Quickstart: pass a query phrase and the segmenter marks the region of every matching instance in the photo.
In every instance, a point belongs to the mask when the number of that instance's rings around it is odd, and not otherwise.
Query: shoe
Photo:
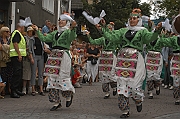
[[[153,96],[149,96],[148,99],[153,99]]]
[[[3,98],[5,97],[0,95],[0,99],[5,99]]]
[[[72,103],[73,95],[71,95],[71,100],[70,101],[66,101],[66,107],[69,107]]]
[[[23,88],[22,93],[24,93],[26,96],[26,88]]]
[[[12,92],[10,96],[12,98],[20,98],[20,97],[17,93],[13,92]]]
[[[173,86],[170,86],[169,90],[173,90]]]
[[[110,97],[110,93],[108,96],[104,96],[104,99],[108,99]]]
[[[157,95],[161,94],[160,93],[160,87],[157,87],[156,92]]]
[[[129,111],[127,114],[123,114],[119,117],[122,118],[128,118],[129,116]]]
[[[17,90],[16,89],[16,93],[20,96],[24,96],[25,94]]]
[[[62,107],[61,103],[60,102],[58,106],[54,106],[49,110],[51,111],[53,111],[57,110],[57,109]]]
[[[162,82],[162,87],[164,87],[165,86]]]
[[[31,95],[34,96],[36,95],[36,92],[32,92]]]
[[[40,92],[39,95],[45,96],[44,92]]]
[[[175,105],[180,105],[180,100],[176,100],[175,103]]]
[[[169,87],[166,85],[165,84],[164,89],[167,89]]]
[[[136,104],[137,111],[140,112],[142,111],[142,103],[141,103],[137,105]]]
[[[113,91],[113,95],[114,97],[117,93],[117,90]]]

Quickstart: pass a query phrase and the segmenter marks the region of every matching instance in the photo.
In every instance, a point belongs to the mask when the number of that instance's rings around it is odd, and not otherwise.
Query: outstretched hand
[[[32,27],[36,32],[38,29],[39,28],[35,25],[32,25]]]
[[[96,24],[95,27],[99,30],[101,30],[101,25],[100,24]]]
[[[101,23],[104,27],[106,25],[106,21],[103,19],[101,19]]]
[[[156,30],[160,30],[158,29],[162,28],[162,22],[158,23],[158,25],[156,26]]]
[[[77,25],[76,21],[72,21],[71,24],[71,28],[73,28],[77,26]]]

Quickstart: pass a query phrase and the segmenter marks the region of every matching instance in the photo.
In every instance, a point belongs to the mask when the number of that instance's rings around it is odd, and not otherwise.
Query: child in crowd
[[[81,76],[79,70],[79,66],[80,65],[76,64],[74,66],[74,75],[72,77],[72,83],[75,88],[81,88],[79,81],[80,81]]]

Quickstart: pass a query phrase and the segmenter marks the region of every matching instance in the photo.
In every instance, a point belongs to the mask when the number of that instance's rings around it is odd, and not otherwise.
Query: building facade
[[[57,24],[58,24],[57,21],[59,17],[59,16],[62,12],[63,9],[68,9],[70,4],[69,2],[72,0],[0,0],[0,20],[5,22],[5,25],[9,27],[11,30],[12,31],[14,30],[16,25],[19,21],[19,19],[25,19],[26,17],[30,17],[32,21],[32,23],[38,25],[38,26],[42,26],[45,24],[45,20],[49,19],[52,23]]]

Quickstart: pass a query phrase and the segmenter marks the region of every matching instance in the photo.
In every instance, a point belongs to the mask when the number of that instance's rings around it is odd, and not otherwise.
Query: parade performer
[[[159,48],[160,49],[155,49],[154,46],[156,42],[152,41],[151,43],[147,44],[146,45],[147,53],[145,59],[146,65],[147,75],[146,79],[147,83],[147,87],[149,95],[149,99],[153,99],[153,90],[155,87],[156,91],[156,94],[159,95],[160,93],[160,88],[161,78],[160,78],[163,66],[163,59],[161,53],[160,54],[161,49]]]
[[[35,25],[31,26],[35,29],[38,36],[41,41],[48,42],[52,42],[52,51],[47,60],[45,67],[45,71],[44,75],[48,76],[48,84],[47,88],[50,89],[49,96],[49,101],[51,102],[55,102],[54,106],[49,110],[53,111],[61,107],[60,92],[62,92],[62,96],[66,98],[66,107],[68,107],[71,105],[72,101],[73,95],[75,92],[75,90],[71,82],[71,56],[69,51],[71,42],[76,38],[76,31],[75,26],[76,28],[76,23],[70,16],[63,14],[64,15],[60,15],[59,24],[59,29],[55,31],[50,33],[45,36],[39,31],[37,26]],[[70,23],[71,21],[71,25],[70,27]]]
[[[141,112],[142,108],[142,103],[144,96],[144,94],[142,88],[143,82],[146,76],[146,72],[145,63],[144,59],[141,53],[143,49],[143,44],[147,44],[154,40],[155,39],[157,39],[158,35],[159,28],[161,27],[161,24],[158,24],[154,33],[150,32],[144,27],[142,27],[141,10],[139,9],[134,9],[130,15],[130,17],[128,20],[128,24],[127,28],[122,28],[115,32],[114,33],[106,32],[103,33],[103,36],[110,41],[112,41],[120,45],[121,49],[119,51],[117,56],[116,71],[116,75],[118,76],[117,83],[117,92],[119,96],[118,99],[119,103],[118,104],[121,111],[122,109],[122,114],[119,118],[125,118],[129,117],[129,108],[130,110],[129,103],[129,99],[130,97],[135,101],[138,113],[139,112]],[[105,20],[101,20],[101,22],[105,27]]]
[[[113,95],[114,97],[117,93],[117,83],[114,76],[115,73],[114,72],[115,70],[114,69],[116,61],[116,56],[117,44],[110,42],[103,37],[96,39],[93,40],[90,36],[88,31],[87,34],[87,35],[91,44],[100,45],[104,46],[103,47],[103,50],[99,59],[99,75],[102,81],[102,89],[105,94],[104,99],[106,99],[110,97],[110,93],[109,84],[113,90]],[[114,30],[114,24],[113,22],[109,22],[111,23],[107,25],[108,27],[108,29],[103,29],[106,30],[110,31]],[[98,30],[102,30],[100,25],[98,23],[96,26]]]
[[[171,60],[170,65],[171,77],[173,77],[173,83],[174,89],[173,93],[175,100],[175,105],[180,105],[180,68],[179,70],[180,62],[180,35],[179,37],[180,33],[180,14],[178,14],[173,20],[172,25],[172,29],[174,33],[178,35],[179,36],[175,36],[175,35],[171,37],[167,38],[162,38],[156,42],[157,46],[154,47],[171,47],[173,50],[173,56]]]

